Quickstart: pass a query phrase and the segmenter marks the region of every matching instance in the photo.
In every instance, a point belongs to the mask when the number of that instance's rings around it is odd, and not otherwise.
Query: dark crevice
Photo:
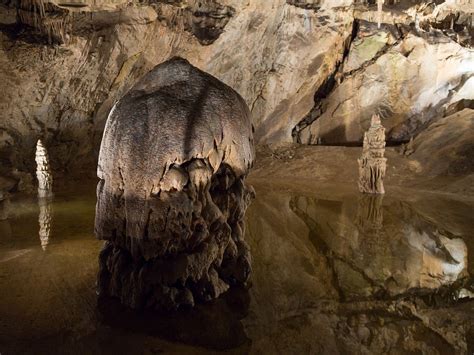
[[[359,30],[359,21],[353,20],[351,35],[347,37],[346,41],[345,41],[343,54],[341,59],[337,61],[333,71],[316,91],[314,97],[314,101],[315,105],[305,117],[293,128],[292,133],[293,141],[296,143],[301,143],[299,133],[305,128],[310,125],[320,117],[324,111],[322,106],[323,100],[327,98],[333,91],[336,87],[339,79],[342,78],[341,71],[344,62],[349,54],[350,48],[352,43],[356,37]]]

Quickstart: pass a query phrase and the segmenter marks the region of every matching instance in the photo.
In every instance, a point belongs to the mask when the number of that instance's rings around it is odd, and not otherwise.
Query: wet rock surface
[[[134,308],[150,307],[158,309],[171,309],[216,298],[232,285],[245,285],[250,275],[250,251],[244,239],[243,217],[254,191],[245,185],[245,178],[252,164],[254,156],[252,130],[247,106],[241,97],[229,87],[180,58],[175,58],[158,66],[140,80],[113,108],[107,122],[99,156],[96,221],[95,232],[98,238],[107,241],[100,255],[99,289],[102,294],[120,298],[123,303]]]

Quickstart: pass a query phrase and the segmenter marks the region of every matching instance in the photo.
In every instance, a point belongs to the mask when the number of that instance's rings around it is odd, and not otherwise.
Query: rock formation
[[[385,129],[381,123],[380,116],[375,114],[371,119],[371,124],[369,130],[364,134],[363,147],[363,152],[361,157],[358,161],[359,167],[359,188],[360,192],[381,194],[385,193],[383,183],[383,179],[385,175],[387,158],[384,158],[385,146]]]
[[[38,197],[48,197],[52,196],[52,188],[53,180],[49,163],[49,159],[47,151],[43,144],[40,138],[37,142],[36,149],[35,159],[37,166],[36,170],[36,174],[38,182]]]
[[[113,108],[107,121],[99,155],[95,235],[106,242],[99,258],[100,267],[98,285],[100,294],[119,298],[122,303],[134,308],[172,309],[217,297],[234,284],[245,285],[250,273],[250,253],[244,237],[243,217],[254,191],[243,183],[254,158],[252,131],[248,109],[244,101],[234,90],[180,58],[174,58],[156,67],[142,78]]]
[[[440,175],[454,177],[470,176],[472,182],[474,177],[474,110],[465,108],[464,110],[438,120],[429,126],[414,139],[412,145],[414,152],[409,156],[418,162],[423,163],[422,175],[431,177]],[[474,192],[474,187],[472,183],[465,184],[461,193],[464,194],[469,190]],[[447,186],[445,181],[443,188],[444,192]]]
[[[49,243],[49,239],[51,231],[52,215],[52,205],[50,199],[46,198],[38,198],[39,214],[38,218],[39,228],[39,236],[42,249],[46,250],[47,246]]]
[[[474,98],[471,88],[474,82],[474,55],[469,46],[449,38],[442,31],[426,28],[418,33],[410,24],[415,21],[413,17],[398,18],[388,10],[389,5],[384,4],[382,27],[378,29],[374,19],[368,17],[367,11],[355,12],[357,26],[347,54],[338,70],[340,79],[315,96],[315,106],[294,129],[295,141],[305,144],[316,144],[319,138],[325,144],[338,144],[362,142],[363,136],[363,121],[373,112],[381,112],[384,116],[384,125],[387,130],[387,141],[404,143],[423,130],[431,122],[447,114],[450,107],[461,102],[472,102]],[[419,24],[423,29],[426,19]]]
[[[377,0],[377,10],[378,14],[377,19],[377,26],[380,30],[382,18],[382,14],[383,4],[384,0]]]
[[[379,30],[376,1],[328,0],[251,0],[244,2],[239,0],[107,1],[94,2],[85,0],[71,2],[24,0],[0,2],[0,85],[5,93],[0,99],[0,108],[5,118],[0,124],[0,158],[10,170],[32,171],[28,157],[36,142],[30,138],[46,130],[54,141],[49,150],[57,159],[58,169],[65,170],[80,166],[94,166],[102,132],[110,108],[139,78],[158,64],[176,55],[192,59],[193,65],[215,76],[241,93],[251,111],[257,143],[290,143],[294,140],[304,144],[340,144],[362,142],[361,123],[370,112],[384,112],[387,140],[404,142],[424,128],[428,122],[442,116],[447,105],[474,98],[471,90],[474,58],[472,50],[472,5],[463,2],[385,1]],[[420,30],[413,25],[418,20]]]

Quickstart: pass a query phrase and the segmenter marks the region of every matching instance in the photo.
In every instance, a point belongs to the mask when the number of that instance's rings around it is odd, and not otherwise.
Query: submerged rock
[[[120,298],[122,303],[134,308],[151,307],[158,309],[171,309],[218,297],[233,284],[246,284],[250,271],[250,250],[243,238],[244,228],[243,217],[254,191],[243,183],[254,158],[252,131],[247,105],[234,90],[180,58],[175,58],[156,67],[139,81],[112,109],[106,125],[99,156],[97,198],[95,232],[97,237],[107,241],[100,255],[99,291],[104,294]]]

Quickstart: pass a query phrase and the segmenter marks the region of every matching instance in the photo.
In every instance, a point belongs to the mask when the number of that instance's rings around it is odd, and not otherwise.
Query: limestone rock
[[[1,86],[8,89],[0,99],[0,108],[5,118],[0,124],[0,137],[5,135],[11,143],[0,141],[0,156],[13,168],[33,171],[34,167],[28,165],[28,152],[34,151],[35,142],[31,137],[47,133],[54,171],[71,170],[73,165],[94,165],[107,114],[114,102],[126,93],[141,77],[155,66],[176,55],[187,58],[197,67],[213,75],[239,92],[251,110],[256,140],[263,143],[292,142],[292,129],[314,105],[314,93],[334,70],[343,53],[352,31],[351,0],[320,2],[318,11],[290,4],[283,0],[262,1],[254,0],[243,2],[239,0],[199,1],[184,0],[125,5],[121,1],[94,6],[92,1],[82,1],[84,6],[61,6],[62,11],[66,8],[73,25],[67,34],[71,38],[59,46],[48,45],[48,41],[34,36],[36,32],[25,26],[18,33],[12,25],[0,34],[0,68]]]
[[[451,105],[464,100],[474,99],[472,88],[474,81],[474,53],[470,50],[436,32],[397,34],[397,27],[383,27],[379,33],[372,24],[361,23],[357,38],[353,41],[343,68],[340,83],[328,94],[317,102],[315,108],[321,107],[305,128],[300,129],[297,136],[300,143],[315,144],[320,140],[324,144],[340,144],[361,142],[373,111],[381,112],[387,132],[387,141],[398,142],[408,141],[410,137],[420,132],[431,122],[445,113]]]
[[[107,241],[100,256],[99,291],[105,295],[121,298],[121,302],[134,308],[151,307],[158,309],[170,309],[216,298],[233,284],[245,284],[250,274],[250,253],[244,238],[243,217],[254,191],[245,185],[244,180],[252,164],[254,156],[252,130],[248,108],[240,96],[229,87],[180,58],[175,58],[156,67],[142,78],[112,109],[106,125],[99,158],[96,214],[95,231],[97,237]]]
[[[424,129],[434,118],[442,116],[446,108],[463,100],[472,100],[472,79],[473,55],[468,42],[472,42],[472,6],[463,2],[385,1],[382,10],[381,28],[377,30],[377,9],[375,1],[255,0],[244,1],[236,0],[201,1],[191,0],[130,2],[77,0],[66,2],[24,0],[2,4],[0,43],[0,85],[5,93],[0,99],[0,109],[4,118],[0,124],[0,158],[8,169],[33,172],[34,168],[30,158],[36,143],[34,137],[47,135],[54,171],[87,171],[72,166],[93,166],[96,162],[98,148],[107,116],[113,104],[153,67],[177,55],[187,58],[197,67],[213,75],[240,93],[250,108],[257,143],[279,144],[297,142],[308,144],[341,144],[361,142],[372,112],[381,112],[385,122],[389,141],[403,142]],[[17,10],[27,11],[17,20]]]
[[[474,165],[472,157],[474,150],[474,110],[470,109],[464,109],[462,111],[440,119],[433,123],[428,127],[413,140],[413,146],[414,152],[410,157],[422,163],[423,169],[422,173],[426,176],[473,176],[474,172]]]

